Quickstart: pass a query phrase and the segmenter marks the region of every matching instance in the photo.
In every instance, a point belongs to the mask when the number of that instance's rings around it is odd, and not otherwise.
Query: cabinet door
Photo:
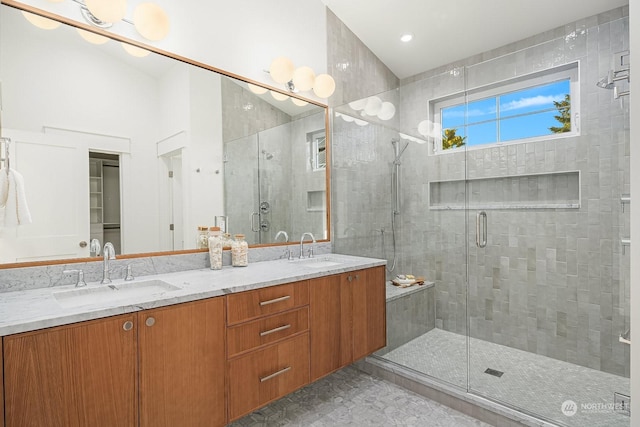
[[[4,338],[5,414],[6,427],[25,426],[107,426],[136,426],[136,341],[134,315],[124,315],[111,318],[11,336]]]
[[[386,295],[384,266],[349,273],[353,289],[353,359],[357,360],[370,354],[386,346]]]
[[[347,274],[322,277],[311,280],[309,285],[310,293],[311,369],[311,381],[314,381],[348,364],[352,361],[351,317],[352,313],[352,287]]]
[[[211,299],[150,310],[139,313],[140,411],[141,426],[224,426],[226,421],[225,402],[225,353],[224,298],[220,297]]]

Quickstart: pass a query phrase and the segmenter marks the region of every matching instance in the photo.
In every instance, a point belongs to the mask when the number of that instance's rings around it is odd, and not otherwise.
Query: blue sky
[[[442,129],[457,128],[457,134],[468,138],[464,141],[468,146],[472,146],[496,142],[500,133],[500,141],[507,141],[551,134],[549,127],[561,125],[554,117],[558,112],[553,103],[555,101],[562,101],[570,91],[569,79],[556,82],[475,101],[465,104],[449,107],[442,110]],[[465,116],[467,124],[465,128]]]

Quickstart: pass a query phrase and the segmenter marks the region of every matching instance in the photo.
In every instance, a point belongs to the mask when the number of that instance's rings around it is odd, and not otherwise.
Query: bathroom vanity
[[[130,301],[109,302],[108,296],[100,302],[75,306],[67,300],[62,308],[58,293],[75,290],[49,288],[3,294],[0,311],[7,314],[0,322],[3,350],[0,355],[4,368],[0,398],[4,395],[4,418],[0,415],[0,426],[40,425],[145,426],[193,425],[222,426],[385,346],[385,284],[384,261],[339,255],[327,255],[301,262],[281,260],[256,263],[242,269],[227,267],[220,271],[201,270],[167,274],[154,278],[172,286],[160,293],[136,297]],[[131,283],[143,286],[151,281],[140,278]],[[31,311],[22,309],[28,305],[39,307]]]

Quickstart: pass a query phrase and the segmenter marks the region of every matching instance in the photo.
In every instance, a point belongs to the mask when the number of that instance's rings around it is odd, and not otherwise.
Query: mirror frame
[[[267,85],[221,69],[128,38],[102,29],[13,0],[0,0],[0,4],[37,15],[42,16],[67,25],[101,35],[113,40],[126,43],[175,60],[212,72],[247,83],[253,84],[315,105],[325,109],[325,128],[327,141],[325,178],[326,186],[326,206],[327,238],[315,240],[319,242],[331,242],[331,182],[330,178],[331,150],[330,112],[329,106],[314,100],[302,97],[279,88]],[[101,260],[100,256],[95,257],[60,259],[0,264],[0,270],[5,269],[90,262]],[[125,254],[117,256],[120,259],[132,259],[137,258],[187,254],[208,252],[208,249],[190,249],[186,250]],[[250,245],[250,248],[271,247],[294,245],[299,243],[294,241],[286,242]],[[0,111],[0,137],[2,132]]]

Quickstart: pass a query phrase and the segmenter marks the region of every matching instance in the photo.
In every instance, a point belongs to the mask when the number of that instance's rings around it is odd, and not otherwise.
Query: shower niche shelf
[[[433,210],[488,209],[580,209],[580,171],[559,172],[476,178],[466,180],[456,180],[434,181],[429,182],[429,208]]]

